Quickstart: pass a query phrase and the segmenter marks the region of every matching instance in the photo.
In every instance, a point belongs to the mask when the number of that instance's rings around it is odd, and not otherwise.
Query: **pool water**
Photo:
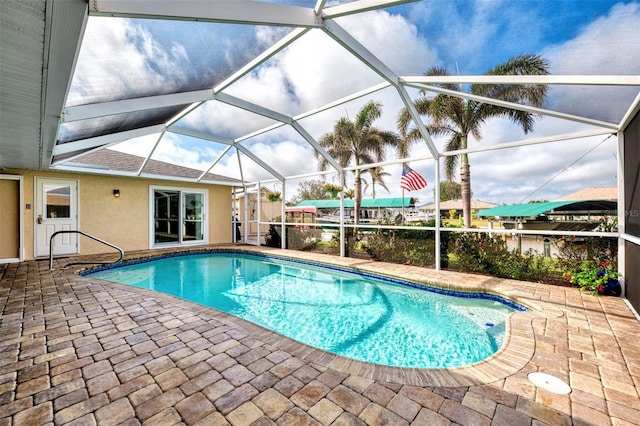
[[[422,368],[439,368],[465,366],[489,357],[499,349],[504,337],[506,316],[517,309],[523,309],[512,302],[502,301],[498,297],[484,298],[480,295],[460,297],[397,283],[392,280],[267,256],[232,253],[209,253],[209,254],[167,257],[126,266],[104,269],[88,274],[93,277],[166,293],[220,310],[255,323],[296,340],[323,350],[353,359],[391,366]]]

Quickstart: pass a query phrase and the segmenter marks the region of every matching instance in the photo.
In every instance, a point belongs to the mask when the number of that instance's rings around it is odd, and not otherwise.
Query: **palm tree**
[[[365,184],[365,192],[371,185],[372,198],[376,199],[376,184],[378,184],[389,192],[390,192],[388,187],[384,181],[384,176],[390,176],[390,173],[384,171],[382,167],[378,166],[362,171],[368,173],[371,177],[371,182],[369,183],[364,180]]]
[[[528,112],[501,107],[476,100],[469,100],[445,94],[439,94],[434,97],[426,97],[424,89],[414,103],[419,114],[426,116],[429,120],[425,125],[428,133],[434,136],[448,136],[448,141],[446,147],[447,151],[466,149],[469,133],[480,141],[481,137],[480,127],[490,118],[505,117],[518,124],[526,134],[533,129],[534,115]],[[537,107],[541,107],[546,99],[547,85],[489,84],[471,84],[468,89],[471,94],[493,99]],[[486,75],[548,75],[548,61],[538,55],[526,54],[512,58],[488,71]],[[444,163],[446,179],[453,181],[456,167],[460,163],[461,192],[463,203],[464,227],[471,227],[471,194],[470,171],[468,155],[464,154],[445,157]],[[422,137],[416,128],[409,128],[412,119],[405,107],[398,118],[398,127],[404,139],[410,143],[418,140]],[[425,72],[426,76],[445,76],[450,75],[445,68],[434,67]],[[438,84],[439,87],[451,90],[459,90],[456,84]]]
[[[354,190],[355,189],[351,188],[344,191],[344,198],[353,199],[355,196]]]
[[[370,163],[379,162],[384,160],[386,146],[397,146],[399,139],[396,133],[379,129],[373,126],[374,121],[381,117],[382,106],[379,102],[369,101],[358,112],[353,122],[347,117],[340,118],[334,126],[333,132],[325,134],[319,139],[319,143],[338,163],[342,168],[352,165],[357,166]],[[362,195],[362,185],[361,170],[357,168],[354,172],[354,223],[358,225]],[[319,170],[326,170],[329,164],[317,151],[315,155],[319,160]]]

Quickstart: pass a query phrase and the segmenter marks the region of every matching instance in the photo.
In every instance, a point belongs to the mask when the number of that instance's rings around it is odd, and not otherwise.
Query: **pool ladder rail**
[[[79,262],[74,262],[66,264],[65,267],[74,265],[91,264],[116,264],[122,261],[125,255],[123,249],[113,244],[92,235],[79,230],[62,230],[54,232],[50,237],[49,264],[49,270],[53,270],[53,258],[54,238],[59,234],[63,234],[74,233],[82,235],[113,248],[119,251],[120,255],[119,259],[112,261],[101,261]]]

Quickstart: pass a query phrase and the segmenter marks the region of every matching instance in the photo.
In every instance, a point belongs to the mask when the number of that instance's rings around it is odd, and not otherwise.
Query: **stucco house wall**
[[[35,194],[36,189],[35,184],[37,178],[69,179],[78,181],[78,226],[80,230],[119,246],[126,251],[150,249],[150,186],[204,189],[208,190],[208,244],[231,243],[231,188],[227,186],[200,184],[178,181],[45,171],[25,170],[4,170],[3,174],[23,175],[23,190],[24,250],[25,260],[34,259],[34,234],[37,216]],[[93,254],[111,252],[113,249],[85,237],[79,236],[79,254]],[[0,195],[0,205],[5,205],[4,196],[12,196],[4,191]],[[113,189],[120,189],[120,198],[113,197]]]

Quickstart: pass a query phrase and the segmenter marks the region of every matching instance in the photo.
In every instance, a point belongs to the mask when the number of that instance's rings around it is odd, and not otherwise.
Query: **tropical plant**
[[[267,194],[267,197],[270,201],[275,202],[280,200],[281,193],[277,191],[276,192],[272,192]]]
[[[390,173],[384,171],[382,167],[378,166],[362,171],[368,173],[371,177],[370,183],[363,179],[365,186],[364,191],[366,191],[370,186],[371,190],[372,198],[375,199],[376,197],[376,184],[380,185],[388,192],[390,192],[389,189],[384,181],[384,176],[390,176]]]
[[[355,196],[354,190],[355,189],[351,188],[344,191],[344,198],[353,199]]]
[[[481,137],[480,127],[491,118],[505,117],[519,125],[526,134],[532,130],[534,122],[534,115],[526,111],[498,106],[482,100],[484,98],[537,107],[541,107],[546,99],[547,86],[539,84],[485,84],[475,83],[468,86],[473,99],[466,98],[462,92],[460,97],[444,93],[426,97],[427,90],[420,91],[422,96],[414,101],[416,111],[427,118],[426,129],[430,135],[449,137],[445,150],[450,151],[467,149],[469,134],[480,141]],[[510,59],[487,72],[488,75],[548,75],[548,63],[546,59],[534,54],[525,54]],[[446,157],[444,161],[445,173],[448,180],[453,180],[458,162],[460,167],[461,195],[463,202],[464,227],[471,227],[471,189],[469,159],[467,153]],[[398,116],[398,127],[403,139],[409,144],[422,138],[417,128],[411,128],[412,117],[405,107]],[[450,75],[447,70],[441,67],[433,67],[424,74],[428,76],[445,76]],[[451,92],[462,90],[457,84],[442,83],[433,85]]]
[[[342,168],[350,165],[359,166],[365,164],[383,161],[385,156],[385,146],[398,146],[399,137],[396,133],[379,129],[373,126],[374,121],[381,117],[382,111],[382,106],[379,102],[369,101],[358,112],[353,122],[347,117],[340,118],[336,123],[332,132],[325,134],[319,139],[319,143],[338,163]],[[358,224],[362,195],[362,171],[357,167],[354,171],[354,222]],[[316,151],[315,155],[319,160],[319,170],[326,170],[330,163]]]
[[[344,189],[341,185],[337,185],[332,183],[327,183],[323,185],[323,188],[326,193],[330,194],[331,198],[334,199],[336,198],[338,193]]]
[[[604,261],[598,263],[592,260],[586,260],[581,263],[578,271],[568,274],[565,278],[571,282],[578,285],[582,291],[586,291],[594,293],[597,292],[601,294],[605,294],[607,290],[612,290],[615,284],[614,293],[619,291],[619,286],[618,279],[620,275],[617,270],[617,264]]]

